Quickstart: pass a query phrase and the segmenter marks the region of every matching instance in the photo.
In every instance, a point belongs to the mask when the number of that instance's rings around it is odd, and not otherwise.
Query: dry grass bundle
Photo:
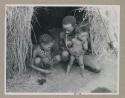
[[[7,19],[6,17],[6,22],[7,26],[6,27],[7,31],[6,34],[7,32],[6,38],[7,36],[7,52],[6,59],[7,61],[6,60],[7,77],[10,77],[18,73],[21,73],[26,70],[26,66],[25,61],[28,53],[32,50],[31,33],[31,20],[33,12],[33,7],[22,7],[24,6],[20,7],[13,7],[9,6],[11,7],[7,7],[6,11]],[[30,53],[31,55],[31,52]]]
[[[119,29],[118,24],[119,26],[118,22],[119,24],[118,19],[119,18],[112,15],[116,15],[118,16],[117,10],[112,10],[115,8],[97,7],[83,7],[85,8],[81,8],[79,9],[80,13],[81,11],[85,11],[87,12],[83,14],[83,19],[82,23],[84,23],[84,21],[88,19],[89,25],[90,27],[89,28],[90,40],[92,49],[92,53],[96,55],[102,55],[106,53],[107,51],[108,46],[109,48],[108,43],[112,43],[114,48],[117,48],[118,46],[118,37],[119,31],[118,31]],[[114,14],[115,13],[117,14]]]

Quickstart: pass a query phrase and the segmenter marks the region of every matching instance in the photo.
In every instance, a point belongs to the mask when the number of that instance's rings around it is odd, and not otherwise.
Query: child
[[[75,37],[76,38],[74,38],[70,41],[67,42],[67,47],[69,51],[70,55],[70,58],[69,63],[67,69],[67,76],[68,74],[69,73],[72,66],[75,60],[77,60],[78,63],[81,69],[81,74],[83,77],[84,66],[83,57],[85,53],[88,48],[88,43],[87,39],[88,37],[88,33],[87,32],[83,32],[83,30],[81,29],[79,29]]]
[[[57,55],[53,57],[52,54],[52,48],[54,44],[54,39],[53,41],[52,37],[47,34],[44,34],[40,36],[39,41],[40,45],[35,48],[33,52],[33,62],[32,60],[33,63],[32,68],[33,68],[44,73],[51,73],[51,71],[46,69],[51,68],[52,68],[54,64],[60,61],[60,57],[61,56]]]

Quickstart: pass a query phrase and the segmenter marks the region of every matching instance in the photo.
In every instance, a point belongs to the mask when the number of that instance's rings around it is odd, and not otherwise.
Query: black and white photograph
[[[120,5],[49,5],[15,4],[7,4],[5,12],[5,40],[6,44],[5,49],[5,72],[4,74],[5,78],[5,94],[12,95],[20,94],[23,95],[86,95],[100,95],[98,94],[106,95],[119,95],[119,66],[120,42],[119,44],[120,36]]]

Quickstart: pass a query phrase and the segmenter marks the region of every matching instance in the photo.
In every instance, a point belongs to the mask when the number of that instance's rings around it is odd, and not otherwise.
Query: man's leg
[[[49,74],[51,73],[51,70],[44,69],[40,66],[44,66],[43,65],[41,62],[41,58],[39,57],[37,57],[33,59],[31,66],[32,68],[42,73]]]
[[[67,68],[66,74],[68,75],[74,62],[75,61],[75,57],[74,56],[70,56],[70,58]]]
[[[83,60],[85,65],[88,69],[89,70],[95,73],[99,73],[101,71],[101,67],[98,61],[97,60],[96,56],[92,55],[84,55]]]
[[[40,68],[41,62],[41,58],[39,57],[35,57],[34,59],[34,63],[32,63],[36,66],[39,66]]]

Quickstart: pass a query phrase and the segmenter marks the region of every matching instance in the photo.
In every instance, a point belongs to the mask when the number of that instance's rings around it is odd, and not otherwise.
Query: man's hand
[[[67,47],[70,48],[72,47],[73,43],[71,41],[67,41]]]

